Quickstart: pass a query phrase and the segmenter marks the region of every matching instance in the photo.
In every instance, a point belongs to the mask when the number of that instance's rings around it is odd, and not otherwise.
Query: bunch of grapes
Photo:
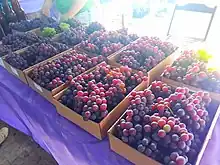
[[[71,18],[63,22],[69,24],[72,28],[76,28],[77,27],[82,26],[82,23],[79,21],[73,18]]]
[[[185,84],[200,88],[208,91],[213,92],[220,93],[220,73],[216,70],[209,70],[208,67],[207,63],[203,61],[198,59],[196,53],[192,51],[184,51],[181,55],[181,56],[176,59],[172,66],[167,66],[165,70],[164,71],[163,76],[170,79],[185,83]]]
[[[193,140],[193,134],[189,133],[187,129],[185,124],[180,122],[180,120],[176,119],[173,117],[168,117],[168,118],[164,116],[160,117],[158,113],[156,113],[150,116],[146,114],[145,118],[150,119],[150,121],[145,121],[144,124],[144,132],[150,135],[152,139],[156,141],[162,146],[171,149],[179,149],[185,152],[188,152],[191,144],[191,140]]]
[[[73,29],[73,28],[64,32],[60,34],[59,38],[59,42],[63,43],[67,45],[74,46],[78,44],[82,41],[86,39],[88,36],[85,31],[85,26],[80,26],[78,27]]]
[[[0,47],[0,57],[1,57],[7,54],[11,51],[11,46],[9,45],[5,45],[1,44]]]
[[[153,37],[149,38],[147,37],[143,37],[140,39],[128,46],[128,48],[119,54],[117,59],[115,60],[119,63],[123,65],[127,65],[132,68],[138,70],[140,70],[146,72],[153,68],[154,67],[160,62],[175,51],[175,46],[168,42],[162,42],[159,38]]]
[[[12,52],[8,52],[10,53],[6,56],[5,60],[14,67],[18,69],[25,70],[23,69],[28,68],[28,65],[27,60],[24,59],[22,55],[21,57],[18,53]]]
[[[189,93],[189,89],[187,88],[181,88],[179,87],[174,90],[173,91],[171,95],[169,89],[171,88],[159,81],[157,82],[153,82],[151,88],[151,89],[156,96],[157,97],[156,101],[157,101],[153,106],[152,108],[157,111],[160,115],[163,115],[167,113],[166,111],[170,111],[169,115],[173,114],[179,118],[181,122],[185,123],[188,129],[193,132],[202,131],[203,131],[206,125],[206,124],[209,120],[207,108],[211,101],[211,98],[209,97],[209,93],[205,92],[198,92],[191,94]],[[166,96],[169,95],[168,97]]]
[[[70,86],[64,93],[61,97],[59,101],[71,109],[83,116],[84,120],[92,120],[96,122],[99,122],[108,115],[108,114],[118,103],[124,99],[126,95],[130,92],[128,88],[131,84],[129,83],[133,82],[136,86],[143,81],[147,81],[147,77],[141,78],[140,74],[136,76],[132,73],[130,68],[126,67],[117,68],[113,68],[105,63],[101,63],[94,71],[87,74],[80,75],[75,78],[70,82]],[[134,76],[135,79],[131,81],[131,76]]]
[[[40,18],[36,18],[32,20],[22,20],[19,22],[14,23],[10,24],[10,28],[17,31],[24,32],[29,31],[34,29],[39,28],[42,22],[41,22]]]
[[[12,34],[10,34],[6,35],[8,36],[3,37],[2,41],[1,50],[1,56],[3,56],[10,52],[11,51],[16,51],[18,50],[26,47],[41,41],[47,40],[47,38],[43,39],[42,37],[38,36],[35,33],[29,32],[21,34],[20,33]]]
[[[126,143],[140,152],[166,165],[191,165],[194,161],[202,145],[200,137],[198,135],[205,134],[204,128],[208,126],[209,118],[207,109],[211,101],[209,95],[205,92],[189,93],[189,89],[185,88],[173,88],[160,81],[156,81],[151,84],[151,88],[136,92],[134,90],[129,97],[130,102],[125,114],[116,126],[116,136]],[[149,146],[153,141],[154,149]]]
[[[90,58],[85,54],[76,52],[75,50],[71,50],[71,51],[65,53],[57,59],[53,60],[54,61],[49,61],[46,63],[38,66],[33,69],[29,76],[33,80],[38,84],[43,87],[49,90],[52,90],[57,87],[65,83],[69,83],[73,78],[79,75],[89,69],[95,66],[99,63],[103,61],[103,57],[102,56]]]
[[[86,33],[89,35],[96,31],[105,31],[105,29],[103,25],[97,22],[93,22],[89,24],[89,25],[86,29]]]
[[[68,49],[68,48],[69,47],[64,44],[54,42],[50,41],[49,43],[38,43],[33,45],[29,47],[25,51],[18,54],[16,53],[11,53],[7,55],[5,59],[9,64],[18,69],[23,70],[29,67],[47,59],[55,55]]]
[[[49,17],[44,17],[42,18],[37,18],[30,20],[22,20],[22,21],[10,24],[10,28],[17,31],[21,32],[25,32],[41,27],[43,24],[46,28],[47,25],[53,23],[51,22],[55,22],[56,21]]]
[[[80,45],[81,48],[89,52],[96,54],[100,54],[106,57],[107,56],[117,51],[123,47],[124,46],[137,39],[139,37],[135,35],[128,35],[126,30],[126,32],[122,30],[120,32],[120,30],[118,31],[111,31],[109,32],[97,31],[93,33],[89,36],[88,40],[84,41],[81,42]]]

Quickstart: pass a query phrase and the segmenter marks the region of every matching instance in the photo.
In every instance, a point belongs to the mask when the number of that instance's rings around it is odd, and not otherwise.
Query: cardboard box
[[[0,67],[1,65],[4,69],[5,67],[5,63],[4,65],[3,58],[6,56],[2,56],[1,58],[0,56]]]
[[[15,34],[17,33],[20,34],[31,32],[32,32],[38,35],[40,31],[40,28],[34,28],[36,29],[29,30],[25,32],[20,31],[13,29],[12,28],[12,33]]]
[[[66,89],[54,96],[54,103],[59,114],[77,125],[100,140],[102,140],[107,134],[108,129],[109,129],[114,122],[119,118],[124,111],[125,110],[123,107],[128,104],[129,100],[128,99],[129,94],[107,115],[100,123],[96,123],[96,122],[90,120],[88,121],[84,121],[82,116],[77,113],[69,108],[62,104],[58,101],[59,99],[63,94]],[[145,81],[140,84],[134,89],[132,90],[142,90],[148,86],[148,81]],[[91,72],[92,71],[96,69],[94,68],[88,72],[87,73]]]
[[[126,112],[124,112],[124,113],[110,129],[109,128],[108,135],[110,144],[110,148],[115,152],[133,163],[136,165],[145,165],[143,164],[152,165],[160,165],[162,164],[158,162],[137,151],[137,150],[131,147],[127,144],[122,141],[117,137],[115,135],[116,131],[115,126],[119,123],[120,119],[122,119]],[[217,122],[218,118],[220,114],[220,107],[219,103],[214,100],[213,100],[210,105],[209,108],[209,114],[211,118],[210,122],[211,121],[212,121],[208,126],[206,130],[207,130],[207,134],[204,133],[205,137],[202,139],[204,139],[202,147],[196,159],[194,160],[196,161],[195,165],[199,165],[206,148],[210,139],[211,139],[214,128]],[[126,110],[129,105],[128,104],[124,104],[124,111],[126,111]],[[172,87],[176,87],[178,86],[174,86]],[[211,108],[211,112],[210,110]]]
[[[160,76],[163,72],[167,65],[169,65],[173,63],[180,53],[180,49],[176,49],[176,51],[174,52],[166,58],[159,63],[153,68],[149,71],[147,73],[150,79],[149,78],[149,83],[153,82],[155,80],[160,78]],[[117,53],[109,57],[108,60],[109,64],[118,66],[118,67],[122,66],[121,64],[116,62],[117,59],[120,54],[120,53],[121,52]],[[139,71],[134,69],[132,70],[135,70],[137,72]]]
[[[4,55],[6,56],[2,57],[3,65],[6,70],[10,73],[18,78],[23,82],[26,84],[28,84],[24,73],[24,69],[23,71],[19,69],[17,69],[12,66],[5,61],[5,57],[8,55]],[[19,54],[20,53],[26,50],[28,47],[26,47],[24,48],[14,52],[15,53]]]
[[[37,29],[34,29],[30,31],[27,32],[32,32],[39,36],[42,36],[40,28],[35,28]]]

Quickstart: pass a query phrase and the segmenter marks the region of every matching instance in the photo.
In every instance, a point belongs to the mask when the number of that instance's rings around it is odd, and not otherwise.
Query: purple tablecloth
[[[4,69],[0,66],[0,119],[17,129],[29,135],[48,152],[51,154],[60,165],[127,165],[131,164],[126,160],[110,150],[108,139],[101,141],[98,140],[77,126],[69,122],[65,119],[57,114],[54,106],[26,85],[11,75]],[[216,136],[220,135],[216,131],[220,128],[220,119],[218,121],[214,131],[212,139],[209,143],[202,160],[201,165],[220,165],[220,157],[218,156],[220,152],[220,139]]]

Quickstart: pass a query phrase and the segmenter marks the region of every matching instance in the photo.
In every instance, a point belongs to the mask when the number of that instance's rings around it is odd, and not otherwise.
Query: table
[[[8,72],[0,66],[0,119],[17,129],[32,137],[37,143],[55,158],[59,165],[131,165],[131,163],[110,150],[109,143],[107,138],[102,141],[98,140],[77,126],[71,123],[64,118],[57,114],[54,106],[30,88]],[[220,165],[220,160],[219,154],[220,150],[220,140],[218,137],[218,130],[220,130],[220,119],[219,119],[213,133],[213,136],[209,143],[200,165]]]

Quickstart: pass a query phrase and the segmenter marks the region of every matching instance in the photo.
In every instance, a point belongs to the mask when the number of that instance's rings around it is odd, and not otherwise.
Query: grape
[[[144,138],[143,140],[142,138],[142,143],[144,146],[148,146],[148,145],[150,142],[150,140],[146,138]]]
[[[157,149],[157,144],[152,142],[150,145],[151,150],[154,151]]]
[[[139,146],[138,144],[137,150],[142,153],[145,151],[145,146],[141,144]]]
[[[152,150],[148,148],[147,148],[145,152],[146,155],[150,157],[152,153]]]

